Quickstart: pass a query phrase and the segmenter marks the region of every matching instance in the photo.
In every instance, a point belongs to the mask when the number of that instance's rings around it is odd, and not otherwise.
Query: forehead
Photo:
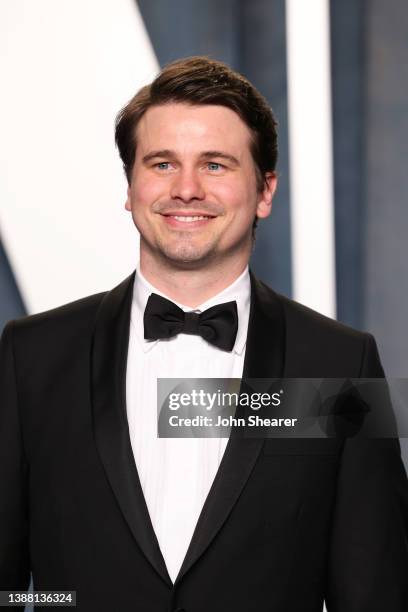
[[[137,145],[137,156],[146,154],[152,149],[170,149],[181,152],[197,152],[201,150],[221,150],[241,157],[248,154],[252,133],[236,112],[226,107],[218,105],[192,105],[181,103],[168,103],[149,108],[139,122],[136,133]]]

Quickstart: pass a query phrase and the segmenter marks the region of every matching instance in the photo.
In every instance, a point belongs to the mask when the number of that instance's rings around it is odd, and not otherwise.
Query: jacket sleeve
[[[399,441],[393,438],[381,439],[348,438],[345,443],[338,475],[337,493],[333,517],[326,591],[326,604],[328,612],[408,612],[408,481],[402,460]],[[371,335],[367,335],[360,374],[361,378],[376,378],[384,376],[375,341]]]
[[[28,538],[27,483],[28,468],[23,448],[17,393],[16,376],[12,342],[13,321],[4,328],[0,343],[0,590],[6,591],[15,590],[28,590],[30,576]],[[14,607],[9,609],[18,610]]]

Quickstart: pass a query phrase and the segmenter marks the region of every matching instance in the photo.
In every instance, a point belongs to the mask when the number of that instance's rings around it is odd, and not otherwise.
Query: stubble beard
[[[161,267],[176,270],[195,270],[208,269],[209,266],[217,266],[222,263],[222,260],[236,257],[248,241],[248,237],[243,236],[241,241],[235,244],[228,253],[219,253],[216,239],[208,240],[205,244],[197,245],[190,241],[184,232],[180,232],[176,239],[170,242],[159,239],[158,238],[155,245],[149,244],[141,237],[141,247],[150,253],[150,255]],[[248,259],[252,245],[252,236],[251,243],[247,245]]]
[[[196,245],[185,236],[183,231],[180,236],[180,238],[170,243],[159,240],[155,253],[167,266],[176,267],[180,269],[198,269],[206,266],[216,258],[217,252],[215,244],[208,243],[201,245]]]

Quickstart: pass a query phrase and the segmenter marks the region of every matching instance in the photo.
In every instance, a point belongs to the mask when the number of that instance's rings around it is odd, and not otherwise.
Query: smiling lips
[[[165,219],[168,224],[173,227],[180,227],[189,228],[200,227],[206,224],[215,217],[198,211],[189,211],[189,215],[180,211],[175,211],[171,213],[163,213],[162,215]]]
[[[210,218],[206,216],[187,216],[169,215],[171,216],[179,221],[186,222],[191,222],[206,219]]]

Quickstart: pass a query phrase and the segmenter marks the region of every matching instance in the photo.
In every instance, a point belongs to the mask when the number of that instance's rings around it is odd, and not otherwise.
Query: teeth
[[[179,221],[186,222],[191,222],[206,219],[210,218],[206,216],[178,216],[172,215],[173,218]]]

